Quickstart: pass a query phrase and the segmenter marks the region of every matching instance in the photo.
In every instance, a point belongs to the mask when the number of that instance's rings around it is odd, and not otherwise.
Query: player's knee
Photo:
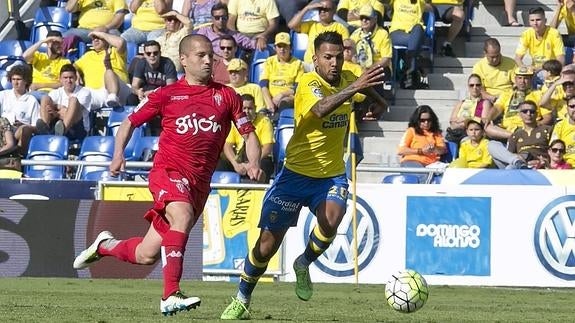
[[[145,265],[151,265],[155,264],[158,259],[157,256],[153,256],[142,254],[137,254],[136,261],[137,259],[138,264]]]

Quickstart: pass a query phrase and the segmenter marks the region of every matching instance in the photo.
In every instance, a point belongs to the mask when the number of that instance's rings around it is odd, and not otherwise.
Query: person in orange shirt
[[[437,116],[430,106],[426,105],[421,105],[416,108],[409,120],[408,128],[401,139],[398,149],[398,154],[401,158],[400,167],[424,167],[438,161],[443,154],[447,151],[440,126]]]

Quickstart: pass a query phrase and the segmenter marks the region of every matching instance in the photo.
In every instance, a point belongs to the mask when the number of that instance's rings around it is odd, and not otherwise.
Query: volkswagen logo
[[[554,200],[545,207],[539,216],[534,231],[534,245],[539,260],[546,269],[553,275],[566,280],[575,280],[575,196],[564,196]]]
[[[330,246],[314,263],[320,270],[333,276],[340,277],[350,276],[354,275],[354,249],[353,230],[352,207],[351,192],[348,201],[348,206],[347,211],[342,221],[339,225],[337,235]],[[358,269],[360,271],[370,263],[376,253],[379,246],[379,242],[380,230],[378,221],[371,207],[362,199],[358,197],[357,204]],[[315,216],[310,212],[307,216],[303,232],[306,243],[309,239],[309,235],[316,223]]]

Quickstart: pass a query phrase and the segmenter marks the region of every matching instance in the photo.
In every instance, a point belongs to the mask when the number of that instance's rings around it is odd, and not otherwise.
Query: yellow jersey
[[[155,30],[164,29],[165,25],[164,19],[157,13],[154,7],[154,0],[144,0],[141,5],[137,10],[132,20],[132,27],[139,30],[144,31],[150,31]]]
[[[236,22],[237,30],[244,34],[255,34],[263,32],[268,26],[270,20],[277,18],[280,14],[276,4],[274,0],[228,0],[228,6],[229,14],[237,17]]]
[[[564,54],[564,47],[561,35],[557,29],[547,26],[542,38],[537,38],[536,32],[533,28],[529,28],[522,33],[518,46],[516,50],[516,54],[521,56],[529,53],[532,59],[532,65],[537,68],[540,68],[544,62],[550,59],[555,59],[559,56]]]
[[[311,112],[312,107],[323,98],[336,94],[344,89],[358,78],[350,72],[343,70],[341,74],[339,84],[334,86],[325,81],[321,76],[314,71],[304,74],[301,78],[295,93],[294,107],[295,131],[286,148],[286,168],[299,174],[315,178],[325,178],[337,176],[345,173],[344,157],[344,143],[352,109],[352,97],[346,101],[328,115],[320,119]]]
[[[362,56],[360,49],[366,47],[371,47],[371,64],[367,64],[362,67],[366,68],[386,57],[391,59],[392,55],[392,46],[390,38],[388,32],[384,29],[382,27],[376,26],[373,32],[369,33],[363,32],[361,28],[355,30],[350,37],[356,44],[356,49],[358,52],[358,57]],[[359,46],[364,42],[368,43],[368,46]]]
[[[269,118],[260,114],[257,114],[255,119],[252,122],[255,128],[255,132],[259,140],[260,145],[274,144],[274,133],[273,125]],[[235,146],[235,150],[236,154],[241,150],[244,144],[244,139],[239,133],[236,127],[232,126],[227,138],[225,142]]]
[[[337,7],[338,12],[341,9],[346,9],[350,12],[352,12],[357,16],[359,16],[359,11],[362,6],[367,4],[371,5],[374,10],[380,13],[381,17],[384,17],[385,7],[380,1],[376,0],[340,0]],[[357,20],[348,21],[349,24],[356,27],[361,27],[361,22],[359,19]]]
[[[492,164],[492,157],[489,153],[488,148],[488,142],[490,141],[484,138],[483,137],[477,146],[472,145],[471,140],[465,140],[461,142],[459,150],[459,156],[453,163],[456,167],[465,168],[483,168]]]
[[[105,68],[103,61],[106,54],[106,49],[98,52],[92,50],[87,52],[74,63],[75,66],[82,71],[85,86],[92,89],[97,89],[104,88],[104,80]],[[117,49],[113,47],[110,47],[110,57],[112,68],[116,75],[124,82],[128,83],[128,75],[126,67],[126,53],[119,53]]]
[[[122,11],[129,12],[125,0],[78,0],[78,6],[80,14],[78,22],[78,27],[80,28],[91,29],[108,24],[113,18],[116,13]]]
[[[300,78],[304,73],[303,62],[292,56],[289,62],[280,62],[276,54],[266,59],[262,73],[260,77],[261,80],[268,80],[268,88],[272,97],[288,90],[295,90],[295,86]]]
[[[393,8],[394,13],[389,27],[389,33],[390,33],[396,30],[401,30],[407,33],[409,33],[414,26],[418,24],[424,26],[422,18],[425,11],[425,7],[426,3],[425,0],[419,0],[415,3],[413,3],[409,0],[393,0],[391,4]]]
[[[257,84],[251,83],[247,83],[239,87],[234,87],[230,84],[228,84],[228,86],[234,89],[240,96],[246,94],[250,94],[253,98],[254,96],[254,102],[256,106],[256,110],[258,110],[266,107],[261,89],[261,87]]]
[[[331,31],[336,32],[342,35],[342,39],[346,39],[349,38],[349,32],[347,28],[340,23],[335,21],[326,26],[322,25],[320,22],[310,21],[306,21],[301,24],[300,28],[300,32],[308,35],[308,44],[307,49],[304,55],[304,62],[308,63],[312,63],[312,58],[315,52],[314,45],[314,41],[316,37],[320,34],[324,32]]]
[[[35,52],[33,57],[31,63],[33,70],[33,83],[40,83],[59,84],[59,79],[60,71],[63,65],[72,63],[66,58],[60,57],[56,59],[50,59],[48,54],[40,52]]]
[[[556,139],[560,139],[564,141],[566,146],[566,152],[564,158],[568,163],[575,167],[575,124],[570,124],[570,117],[565,119],[561,120],[555,124],[550,141],[552,141]]]
[[[503,118],[502,119],[501,127],[510,132],[514,132],[518,128],[523,127],[523,122],[519,114],[518,105],[526,100],[530,100],[538,104],[538,95],[537,91],[530,91],[526,94],[512,89],[501,94],[493,106],[495,106],[502,111]],[[543,113],[541,108],[537,105],[537,119],[540,119],[542,115],[546,114],[548,110]]]
[[[498,96],[506,91],[512,90],[514,77],[515,77],[514,72],[517,66],[515,61],[511,58],[502,55],[500,64],[497,66],[491,66],[485,57],[481,59],[473,66],[472,73],[478,74],[481,77],[483,86],[488,93],[492,95]]]
[[[571,35],[575,34],[575,14],[572,13],[568,11],[567,7],[563,4],[559,15],[559,22],[560,22],[564,20],[568,32],[566,34]]]

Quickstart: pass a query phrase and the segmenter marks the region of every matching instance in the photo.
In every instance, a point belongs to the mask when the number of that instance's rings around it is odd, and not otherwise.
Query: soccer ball
[[[411,313],[416,311],[423,307],[427,300],[429,295],[428,285],[422,275],[415,271],[410,269],[405,269],[393,274],[385,286],[385,295],[387,303],[395,310],[405,313]]]

